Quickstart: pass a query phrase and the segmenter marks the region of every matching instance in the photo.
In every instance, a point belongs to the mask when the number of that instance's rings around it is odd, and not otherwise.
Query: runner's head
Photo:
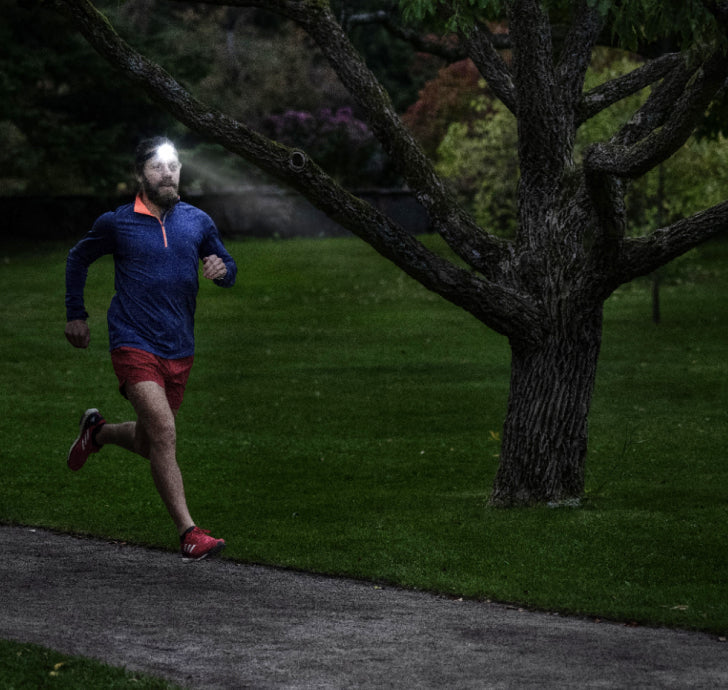
[[[135,175],[141,176],[148,161],[161,153],[161,158],[168,158],[172,156],[178,159],[178,154],[174,143],[166,137],[158,136],[142,140],[138,145],[135,154]]]
[[[181,166],[176,148],[172,142],[165,137],[155,137],[141,142],[137,148],[135,158],[135,171],[140,187],[140,191],[151,201],[161,207],[168,207],[174,204],[178,198],[179,182]]]

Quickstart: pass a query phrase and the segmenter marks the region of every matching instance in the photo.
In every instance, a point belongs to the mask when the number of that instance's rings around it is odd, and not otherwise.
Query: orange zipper
[[[143,202],[140,196],[137,196],[135,200],[134,211],[141,214],[150,216],[156,219],[159,223],[162,231],[162,235],[165,248],[168,248],[168,244],[165,226],[161,219],[160,219],[149,211],[149,210]]]

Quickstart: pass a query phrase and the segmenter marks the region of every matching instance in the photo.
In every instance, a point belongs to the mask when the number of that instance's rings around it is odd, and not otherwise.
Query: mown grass
[[[123,690],[133,688],[140,690],[174,690],[178,687],[163,680],[113,667],[91,660],[63,654],[35,645],[0,640],[0,679],[3,690],[44,690],[49,689],[74,690],[94,688],[102,688],[106,690]]]
[[[198,305],[198,356],[178,421],[180,458],[193,517],[227,540],[226,558],[357,577],[460,596],[498,600],[568,613],[726,633],[728,629],[726,570],[728,515],[726,310],[728,245],[716,242],[691,253],[667,271],[662,292],[663,322],[657,327],[650,322],[649,283],[640,280],[619,290],[606,304],[604,340],[591,419],[586,500],[581,508],[500,510],[488,508],[508,390],[509,358],[507,342],[465,313],[429,293],[355,239],[229,242],[240,268],[238,285],[228,292],[203,284]],[[177,539],[142,461],[109,447],[76,475],[65,469],[65,456],[82,409],[94,404],[112,421],[129,418],[129,405],[118,395],[106,348],[105,312],[113,286],[111,260],[92,266],[87,293],[93,340],[89,351],[74,351],[64,340],[63,279],[65,247],[8,250],[0,271],[3,378],[0,428],[5,481],[0,497],[0,520],[91,534],[177,549]]]

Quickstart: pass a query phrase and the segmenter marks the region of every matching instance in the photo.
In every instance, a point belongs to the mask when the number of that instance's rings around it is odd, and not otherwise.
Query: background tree
[[[339,20],[354,46],[391,97],[393,106],[398,113],[402,113],[417,100],[419,91],[444,63],[442,58],[420,50],[409,41],[406,36],[393,34],[383,20],[396,8],[397,3],[390,0],[332,0],[331,5],[332,11]]]
[[[361,188],[396,182],[396,175],[389,170],[390,166],[375,138],[365,123],[356,118],[350,108],[342,107],[334,112],[329,108],[323,108],[314,113],[289,110],[282,114],[269,116],[264,123],[263,131],[276,140],[287,145],[301,147],[311,155],[340,183],[348,187]]]
[[[109,79],[109,67],[77,33],[68,31],[66,23],[60,18],[36,8],[20,7],[15,0],[0,0],[3,21],[0,25],[0,187],[0,193],[37,195],[86,193],[100,189],[108,193],[128,177],[128,156],[117,143],[124,142],[128,151],[139,131],[174,130],[175,120],[151,102],[147,96],[128,82]]]
[[[485,91],[483,79],[471,60],[465,58],[440,69],[436,77],[424,85],[417,100],[407,109],[402,118],[421,144],[426,154],[434,156],[440,143],[450,124],[456,122],[471,125],[478,116],[473,107],[473,101]]]
[[[125,193],[133,182],[127,155],[140,135],[164,132],[174,137],[185,150],[184,188],[209,191],[228,185],[245,184],[260,178],[255,168],[192,133],[129,82],[116,79],[108,64],[75,32],[69,31],[63,19],[27,2],[0,0],[3,22],[0,28],[0,154],[0,194],[44,195]],[[101,0],[98,5],[122,33],[133,36],[138,49],[173,72],[178,80],[211,105],[260,128],[269,117],[293,110],[316,114],[324,107],[334,111],[353,106],[353,101],[311,39],[294,23],[259,9],[187,4],[170,5],[158,0]],[[410,46],[399,40],[395,66],[387,67],[384,41],[367,43],[367,51],[377,70],[396,84],[403,109],[415,99],[421,82],[434,73]],[[410,65],[420,77],[405,87],[402,82]],[[193,30],[197,40],[185,40]],[[364,42],[365,27],[358,29]],[[359,2],[356,10],[368,4]]]
[[[728,66],[724,50],[728,21],[728,3],[705,0],[688,3],[642,0],[625,4],[600,0],[441,2],[409,0],[405,7],[415,20],[445,19],[458,33],[461,48],[471,58],[492,91],[517,118],[520,181],[517,189],[518,225],[515,237],[507,241],[481,228],[461,206],[398,115],[390,99],[324,0],[227,0],[230,6],[263,8],[292,21],[312,38],[351,95],[380,143],[429,214],[431,224],[457,256],[456,262],[433,252],[383,214],[344,189],[303,151],[286,147],[197,100],[161,68],[130,47],[88,0],[52,1],[102,55],[186,125],[287,183],[418,281],[509,339],[512,355],[511,385],[499,467],[490,501],[496,506],[579,499],[583,491],[588,417],[600,348],[603,302],[622,283],[648,273],[728,227],[728,201],[637,238],[627,237],[624,199],[628,183],[667,160],[683,146],[726,81]],[[686,51],[659,55],[629,74],[584,93],[584,80],[595,44],[609,27],[636,44],[664,31],[675,31]],[[579,161],[574,154],[578,128],[601,111],[648,86],[652,89],[646,101],[610,139],[591,145]],[[485,20],[506,20],[512,63],[503,60]]]
[[[491,231],[505,237],[513,237],[517,226],[517,202],[516,193],[519,175],[517,151],[517,134],[516,121],[504,105],[491,97],[483,96],[471,102],[470,113],[480,113],[481,117],[473,119],[471,123],[452,122],[436,151],[436,169],[451,182],[460,202],[472,212],[477,222]]]

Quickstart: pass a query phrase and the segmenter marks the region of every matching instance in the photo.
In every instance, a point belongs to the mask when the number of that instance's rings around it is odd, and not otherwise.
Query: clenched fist
[[[65,327],[65,336],[72,345],[77,348],[87,348],[90,341],[90,330],[85,320],[73,320],[68,322]]]
[[[203,266],[203,277],[212,280],[216,280],[224,278],[227,273],[227,268],[224,262],[215,254],[202,258]]]

